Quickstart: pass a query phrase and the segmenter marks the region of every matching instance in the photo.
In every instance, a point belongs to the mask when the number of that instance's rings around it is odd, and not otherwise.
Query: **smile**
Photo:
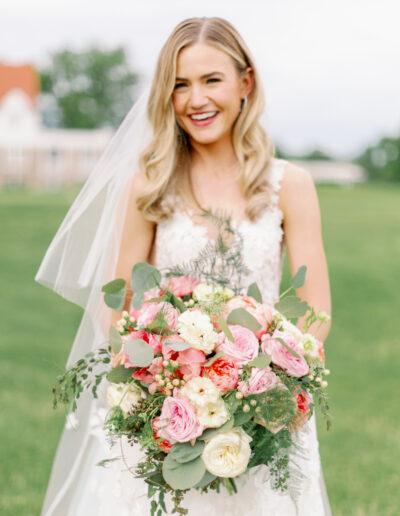
[[[215,112],[209,112],[194,114],[188,115],[192,123],[197,126],[203,126],[211,124],[217,117],[219,113],[218,111],[213,111]]]

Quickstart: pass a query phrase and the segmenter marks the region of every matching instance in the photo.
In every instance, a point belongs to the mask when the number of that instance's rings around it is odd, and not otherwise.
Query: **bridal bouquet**
[[[58,378],[54,391],[55,402],[69,403],[74,411],[82,389],[91,387],[93,396],[97,398],[97,387],[105,376],[108,380],[107,399],[110,409],[105,424],[105,430],[113,440],[124,438],[139,445],[145,454],[143,461],[128,467],[147,483],[152,515],[166,512],[165,494],[170,493],[174,502],[174,512],[187,514],[181,503],[186,491],[194,487],[205,493],[212,489],[218,491],[222,485],[231,493],[236,492],[235,479],[255,466],[268,465],[274,489],[286,490],[289,482],[289,457],[295,434],[312,415],[316,400],[329,426],[330,418],[326,391],[327,383],[323,343],[316,337],[319,327],[330,318],[323,312],[317,312],[290,292],[304,284],[306,267],[301,267],[291,281],[291,285],[274,306],[263,303],[259,287],[253,282],[244,296],[235,282],[244,266],[235,246],[226,247],[220,239],[217,251],[207,252],[188,271],[178,267],[163,276],[158,269],[146,263],[138,263],[133,267],[130,286],[134,294],[129,310],[124,312],[116,327],[110,327],[108,346],[89,353]],[[105,304],[119,312],[123,309],[126,296],[126,280],[116,279],[103,286]],[[305,324],[302,331],[291,322],[304,315]],[[314,335],[308,330],[318,320],[319,324]],[[217,266],[216,253],[222,257],[222,265]]]

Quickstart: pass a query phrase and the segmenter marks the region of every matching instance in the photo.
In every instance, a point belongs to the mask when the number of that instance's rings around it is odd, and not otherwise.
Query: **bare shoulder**
[[[310,202],[314,202],[316,198],[316,190],[313,179],[310,172],[305,168],[289,161],[284,168],[281,184],[281,189],[279,199],[279,208],[285,213],[294,205],[306,205]]]
[[[140,171],[137,171],[133,176],[131,182],[131,193],[133,197],[136,197],[140,195],[148,188],[149,182],[144,172]]]

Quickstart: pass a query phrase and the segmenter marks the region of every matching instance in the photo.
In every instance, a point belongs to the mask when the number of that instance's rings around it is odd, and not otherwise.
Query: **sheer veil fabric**
[[[147,117],[147,109],[150,87],[148,86],[131,109],[108,145],[70,209],[52,241],[47,251],[35,278],[41,284],[52,289],[66,299],[82,307],[84,313],[68,359],[67,366],[71,365],[88,352],[99,347],[106,342],[110,323],[110,310],[104,305],[101,290],[102,285],[114,278],[132,177],[138,170],[139,155],[153,134]],[[56,455],[42,511],[42,516],[65,516],[71,514],[74,497],[79,489],[79,479],[87,457],[96,444],[91,427],[91,418],[96,405],[89,393],[82,393],[76,413],[68,416]],[[320,482],[321,494],[324,500],[324,516],[331,514],[321,469]]]

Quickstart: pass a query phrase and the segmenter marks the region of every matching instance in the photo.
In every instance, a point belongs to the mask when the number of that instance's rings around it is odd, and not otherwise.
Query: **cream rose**
[[[207,405],[203,407],[198,407],[197,412],[197,416],[200,423],[205,427],[213,428],[217,428],[223,425],[229,418],[229,413],[223,400],[219,399],[217,402]]]
[[[250,443],[252,439],[242,428],[235,428],[227,432],[222,432],[218,433],[212,437],[208,441],[205,446],[201,456],[208,471],[213,474],[220,477],[235,477],[243,473],[247,468],[251,453]]]
[[[179,391],[190,400],[197,409],[200,407],[206,407],[211,404],[217,403],[220,399],[220,391],[213,382],[209,379],[205,377],[194,377],[185,384]]]
[[[138,386],[134,384],[116,383],[110,383],[107,389],[107,403],[110,408],[119,405],[122,410],[125,417],[129,414],[131,408],[137,404],[141,398],[142,391]]]
[[[182,339],[194,348],[204,352],[205,354],[209,354],[213,351],[218,340],[218,335],[215,331],[208,315],[198,310],[188,310],[179,315],[177,330]]]

